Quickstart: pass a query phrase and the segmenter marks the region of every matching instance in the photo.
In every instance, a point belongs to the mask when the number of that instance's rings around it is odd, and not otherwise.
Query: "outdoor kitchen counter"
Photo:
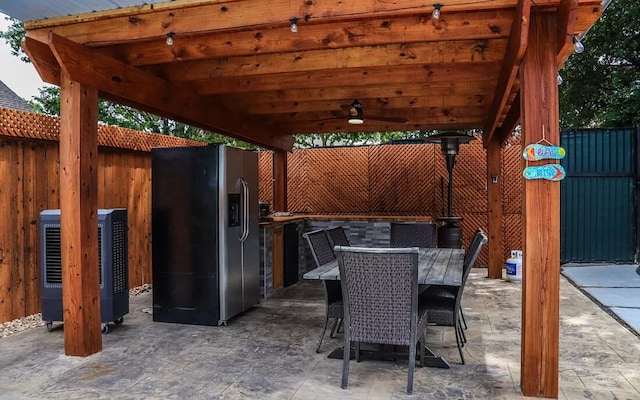
[[[276,217],[271,221],[260,222],[260,226],[263,227],[296,222],[303,220],[332,221],[362,221],[395,222],[433,222],[433,218],[429,216],[404,216],[382,215],[350,214],[341,214],[337,215],[325,214],[296,214],[292,216]]]
[[[304,273],[316,268],[303,234],[313,230],[340,226],[344,228],[352,245],[356,246],[377,247],[388,247],[390,239],[390,227],[392,222],[432,222],[433,218],[426,216],[403,216],[381,215],[351,214],[336,215],[314,214],[296,214],[291,216],[273,217],[272,221],[260,222],[260,266],[261,284],[260,293],[262,298],[270,297],[282,288],[295,283],[302,279]]]

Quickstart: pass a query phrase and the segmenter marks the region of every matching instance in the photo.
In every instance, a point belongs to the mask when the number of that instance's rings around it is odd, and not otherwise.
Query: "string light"
[[[563,79],[559,73],[557,75],[557,84],[558,86],[562,85],[563,81]]]
[[[442,4],[438,3],[437,3],[433,5],[434,9],[432,15],[433,19],[437,21],[438,20],[439,20],[441,12]]]
[[[291,32],[293,33],[297,33],[298,29],[297,23],[298,19],[295,17],[294,17],[290,19],[291,25]]]
[[[173,38],[174,34],[174,32],[169,32],[167,35],[166,39],[166,43],[168,46],[172,46],[174,42]]]
[[[573,37],[573,41],[574,49],[576,53],[582,53],[584,50],[585,49],[583,44],[582,43],[578,38],[578,37],[574,35]]]

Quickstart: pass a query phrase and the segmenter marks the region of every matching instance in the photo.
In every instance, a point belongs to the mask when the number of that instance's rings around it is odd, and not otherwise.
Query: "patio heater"
[[[443,224],[438,228],[437,238],[438,236],[438,247],[445,248],[462,248],[462,229],[458,224],[462,221],[462,217],[453,216],[452,207],[452,174],[455,163],[456,156],[459,152],[459,145],[467,143],[475,138],[470,135],[453,131],[446,131],[431,135],[425,138],[425,142],[429,143],[440,144],[442,154],[446,156],[446,163],[448,174],[447,216],[440,216],[437,220]]]

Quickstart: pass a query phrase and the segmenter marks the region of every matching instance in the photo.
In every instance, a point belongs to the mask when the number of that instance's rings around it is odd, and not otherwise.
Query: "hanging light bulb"
[[[437,21],[439,20],[441,12],[442,5],[443,4],[437,3],[433,5],[434,9],[432,15],[433,19]]]
[[[293,33],[297,33],[298,29],[297,22],[298,19],[295,17],[294,17],[290,20],[291,24],[291,32]]]
[[[584,50],[585,49],[583,44],[582,43],[578,38],[578,37],[574,35],[573,37],[573,41],[574,49],[576,53],[582,53]]]
[[[167,35],[166,39],[166,43],[168,46],[172,46],[174,42],[173,38],[174,34],[174,32],[169,32]]]
[[[563,83],[563,79],[559,73],[557,75],[557,85],[559,86]]]

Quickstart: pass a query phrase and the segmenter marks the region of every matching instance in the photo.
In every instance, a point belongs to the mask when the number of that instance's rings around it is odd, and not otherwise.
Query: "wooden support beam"
[[[494,139],[502,145],[506,142],[519,123],[520,119],[520,93],[518,93],[514,99],[507,115],[503,121],[501,127],[496,130],[494,134]]]
[[[487,121],[483,130],[483,138],[485,146],[490,143],[495,130],[499,125],[502,116],[508,104],[508,100],[512,93],[521,61],[527,47],[531,4],[531,0],[519,0],[508,42],[506,54],[504,56],[500,77],[497,85]]]
[[[557,49],[557,69],[560,70],[566,60],[574,51],[573,36],[575,28],[578,6],[578,0],[562,0],[558,8],[557,15]]]
[[[22,41],[22,47],[29,58],[43,81],[54,85],[61,86],[60,78],[60,66],[51,49],[46,43],[40,42],[27,36]]]
[[[488,145],[486,150],[487,154],[487,175],[488,217],[488,277],[494,279],[501,279],[504,264],[503,233],[503,224],[502,191],[503,187],[502,166],[501,158],[502,152],[502,143],[494,139]]]
[[[189,35],[175,34],[173,46],[166,46],[165,36],[151,40],[100,47],[102,53],[119,59],[131,65],[138,66],[205,59],[315,50],[344,48],[358,46],[371,46],[441,41],[466,40],[472,38],[476,40],[486,40],[507,37],[512,23],[512,12],[504,10],[473,13],[446,13],[446,25],[432,24],[429,20],[429,15],[415,15],[392,18],[359,19],[341,22],[333,21],[321,24],[305,24],[301,21],[301,28],[299,33],[293,35],[288,25],[275,28],[234,31],[224,31],[214,34],[206,33]]]
[[[128,101],[128,105],[174,119],[204,129],[223,134],[268,148],[290,150],[293,144],[292,137],[276,135],[272,130],[237,113],[231,112],[221,105],[212,105],[203,101],[196,93],[184,87],[153,76],[112,58],[107,57],[52,33],[49,38],[49,44],[58,62],[76,82],[93,85],[103,92]]]
[[[285,68],[287,72],[302,72],[318,70],[370,67],[417,65],[457,62],[472,63],[493,63],[501,61],[507,44],[507,39],[493,39],[488,47],[486,41],[474,40],[404,44],[395,44],[383,46],[370,46],[336,49],[310,50],[311,51],[218,58],[144,67],[145,71],[172,81],[184,81],[266,74],[281,73]]]
[[[197,80],[189,83],[197,88],[198,93],[205,95],[229,94],[271,91],[285,91],[297,89],[303,87],[309,89],[325,89],[329,87],[347,87],[356,89],[368,86],[403,85],[410,83],[417,84],[433,84],[447,82],[472,82],[492,80],[497,81],[500,62],[461,62],[451,63],[426,64],[417,67],[414,65],[396,66],[391,67],[387,66],[340,69],[338,74],[335,69],[297,72],[285,72],[276,74],[254,75]],[[431,94],[425,92],[423,96]]]
[[[525,396],[558,398],[559,352],[559,294],[560,260],[560,182],[538,179],[524,181],[524,205],[523,209],[524,235],[523,274],[522,291],[521,388]],[[531,16],[529,43],[520,71],[523,145],[537,142],[543,138],[555,145],[559,145],[559,120],[557,74],[556,13],[536,13]],[[537,166],[550,163],[550,161],[529,162],[529,166]]]
[[[274,151],[273,154],[273,211],[288,211],[287,196],[287,159],[288,154],[284,151]]]
[[[285,91],[279,90],[260,92],[259,96],[248,97],[246,93],[240,93],[223,96],[211,96],[210,101],[225,101],[231,104],[243,104],[248,105],[255,104],[287,102],[305,102],[310,100],[319,101],[334,99],[350,99],[349,105],[354,98],[363,99],[371,98],[384,100],[385,98],[402,97],[420,97],[426,94],[433,96],[469,96],[482,95],[484,99],[492,94],[492,90],[495,86],[495,80],[488,77],[477,81],[445,82],[422,82],[408,83],[386,86],[377,86],[357,88],[346,86],[337,86],[329,85],[324,88],[310,88],[302,87]]]
[[[98,152],[97,140],[98,94],[96,89],[71,80],[68,74],[62,73],[61,92],[60,144],[60,198],[61,220],[62,279],[65,355],[86,356],[102,350],[100,296],[98,259],[97,180]]]

